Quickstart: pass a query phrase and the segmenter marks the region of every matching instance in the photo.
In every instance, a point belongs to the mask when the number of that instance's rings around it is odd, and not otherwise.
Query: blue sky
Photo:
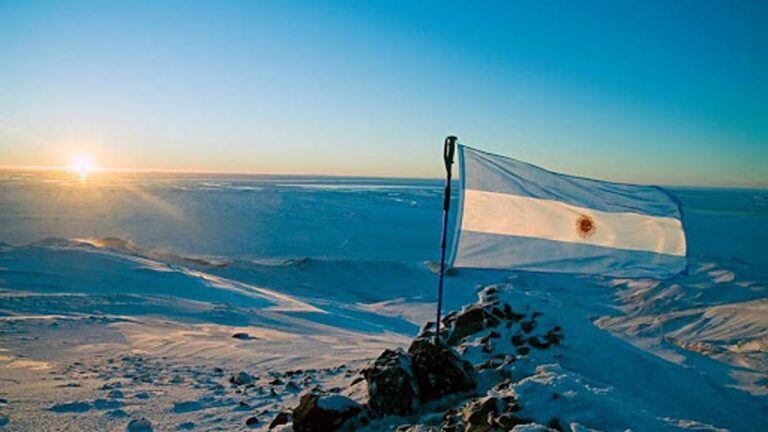
[[[768,187],[768,2],[689,1],[671,2],[403,2],[395,1],[305,2],[167,1],[53,2],[0,0],[0,165],[63,165],[72,154],[87,153],[104,167],[346,175],[441,176],[440,145],[445,134],[456,134],[467,144],[573,174],[641,183]]]

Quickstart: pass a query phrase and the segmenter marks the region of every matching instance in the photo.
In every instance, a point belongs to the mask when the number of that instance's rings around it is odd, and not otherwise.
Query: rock
[[[127,425],[126,432],[152,432],[153,430],[151,422],[145,418],[138,419],[134,419]]]
[[[361,407],[354,401],[346,397],[338,395],[328,396],[323,396],[311,393],[306,393],[301,398],[299,404],[293,411],[293,428],[295,432],[327,432],[334,431],[348,419],[354,416],[361,411]]]
[[[281,412],[277,414],[269,425],[269,430],[273,429],[278,426],[289,423],[290,417],[289,413],[285,412]]]
[[[499,399],[489,396],[469,402],[465,407],[462,413],[462,420],[469,426],[483,426],[486,428],[472,428],[468,427],[466,431],[477,431],[490,429],[493,423],[493,417],[495,417],[498,412],[499,406]]]
[[[547,426],[551,429],[561,432],[563,432],[563,428],[558,418],[553,418],[548,422]]]
[[[416,338],[408,350],[417,384],[419,390],[420,400],[425,402],[438,399],[448,394],[472,390],[476,387],[473,366],[468,362],[463,360],[449,347],[442,341],[436,342],[432,339]]]
[[[456,315],[449,332],[448,343],[453,346],[458,343],[467,336],[478,332],[484,329],[498,326],[501,321],[484,307],[481,305],[473,304]]]
[[[249,417],[245,422],[248,427],[256,427],[260,422],[257,417]]]
[[[233,338],[241,340],[247,340],[251,339],[251,336],[247,333],[243,332],[240,332],[233,334],[232,337]]]
[[[520,418],[511,413],[505,413],[495,418],[494,423],[503,430],[507,431],[511,430],[515,428],[515,426],[532,423],[530,420]]]
[[[253,383],[253,377],[249,374],[243,371],[242,371],[234,375],[230,378],[229,382],[236,385],[245,385]]]
[[[69,402],[57,404],[49,408],[50,411],[61,413],[76,413],[85,412],[89,411],[92,407],[90,403],[83,401],[73,401]]]
[[[512,344],[516,347],[518,347],[526,343],[526,340],[524,336],[520,334],[515,334],[512,338],[511,340]]]
[[[120,399],[124,398],[124,395],[122,391],[117,389],[110,391],[107,396],[107,398],[112,399]]]
[[[563,334],[561,332],[561,327],[556,326],[545,334],[545,338],[549,344],[554,345],[559,345],[563,338]]]
[[[532,320],[521,322],[521,325],[520,323],[522,329],[525,333],[529,333],[534,329],[536,325],[536,321],[532,319]]]
[[[525,315],[515,313],[509,304],[505,304],[503,310],[507,320],[515,322],[520,321],[524,316]]]
[[[540,341],[538,337],[534,336],[530,338],[529,338],[528,342],[531,347],[541,350],[546,349],[550,346],[550,342],[544,342]]]
[[[368,385],[368,392],[369,398],[368,405],[376,414],[385,415],[394,414],[404,416],[412,414],[414,405],[419,400],[419,392],[413,372],[411,359],[401,348],[396,351],[386,350],[375,360],[371,366],[362,371],[364,377]]]

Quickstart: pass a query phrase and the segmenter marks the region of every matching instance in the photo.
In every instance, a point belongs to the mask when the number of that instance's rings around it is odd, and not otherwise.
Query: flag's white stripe
[[[681,256],[686,255],[686,243],[681,221],[675,218],[652,216],[629,212],[623,213],[600,211],[576,206],[553,200],[535,198],[492,192],[467,189],[464,193],[463,213],[461,223],[461,230],[493,234],[529,237],[631,250],[644,251]],[[590,217],[595,223],[596,230],[589,236],[584,237],[579,234],[577,222],[582,215]]]

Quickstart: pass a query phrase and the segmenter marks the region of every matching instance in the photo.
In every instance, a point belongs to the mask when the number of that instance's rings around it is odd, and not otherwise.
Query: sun
[[[95,170],[96,168],[91,157],[85,154],[79,154],[71,157],[69,161],[69,165],[68,168],[69,170],[78,174],[81,180],[86,180],[89,174]]]

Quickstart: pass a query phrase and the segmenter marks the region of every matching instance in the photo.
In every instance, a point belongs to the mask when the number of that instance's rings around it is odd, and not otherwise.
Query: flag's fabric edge
[[[454,229],[452,239],[451,247],[447,263],[447,268],[452,268],[456,258],[461,231],[464,203],[465,183],[464,148],[463,144],[457,143],[458,152],[457,150],[459,171],[459,189],[457,210],[454,217]]]

